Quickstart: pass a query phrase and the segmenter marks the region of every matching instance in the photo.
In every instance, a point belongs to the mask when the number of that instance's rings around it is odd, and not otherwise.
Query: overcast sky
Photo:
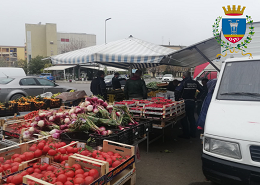
[[[239,5],[246,6],[244,15],[251,15],[254,21],[260,21],[260,0],[164,0],[1,0],[0,7],[0,28],[0,45],[24,45],[25,39],[25,23],[36,24],[40,22],[43,24],[48,23],[57,23],[57,32],[70,32],[96,34],[97,38],[97,44],[104,44],[104,31],[105,27],[104,23],[106,18],[113,18],[107,22],[107,42],[113,41],[125,38],[131,35],[140,39],[157,44],[164,44],[179,45],[190,45],[212,36],[212,25],[216,17],[225,15],[222,6],[231,5]]]

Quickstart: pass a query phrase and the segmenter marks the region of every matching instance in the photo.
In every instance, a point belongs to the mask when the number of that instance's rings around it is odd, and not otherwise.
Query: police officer
[[[194,115],[195,111],[195,98],[196,90],[202,91],[203,90],[201,85],[196,81],[194,81],[191,77],[191,76],[190,72],[186,71],[183,75],[183,79],[181,83],[176,87],[175,92],[175,99],[178,101],[183,99],[185,102],[185,107],[186,115],[181,121],[181,122],[183,129],[183,134],[178,137],[189,139],[191,137],[196,137],[196,124]]]

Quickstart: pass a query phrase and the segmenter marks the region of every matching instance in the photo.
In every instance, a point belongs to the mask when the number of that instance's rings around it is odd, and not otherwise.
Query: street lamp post
[[[105,20],[105,45],[106,43],[106,21],[110,20],[112,18],[108,18],[106,19]]]

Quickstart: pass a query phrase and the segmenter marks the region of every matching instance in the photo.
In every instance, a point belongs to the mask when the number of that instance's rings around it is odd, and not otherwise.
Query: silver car
[[[60,86],[57,84],[48,80],[42,78],[30,76],[25,76],[21,77],[1,77],[0,80],[0,102],[9,102],[7,101],[12,100],[25,96],[36,96],[42,94],[46,92],[51,92],[54,94],[60,92],[64,92],[72,90],[76,90],[75,88],[69,87]]]

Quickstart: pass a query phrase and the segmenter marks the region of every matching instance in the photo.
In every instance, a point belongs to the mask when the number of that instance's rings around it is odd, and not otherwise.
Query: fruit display
[[[151,82],[147,84],[146,87],[152,89],[158,89],[157,83],[158,84],[160,83],[157,82]]]
[[[155,97],[157,93],[165,93],[168,91],[164,90],[158,90],[154,91],[150,91],[149,93],[146,94],[150,97]]]
[[[61,92],[54,94],[50,97],[53,98],[54,98],[62,93],[59,93]]]

